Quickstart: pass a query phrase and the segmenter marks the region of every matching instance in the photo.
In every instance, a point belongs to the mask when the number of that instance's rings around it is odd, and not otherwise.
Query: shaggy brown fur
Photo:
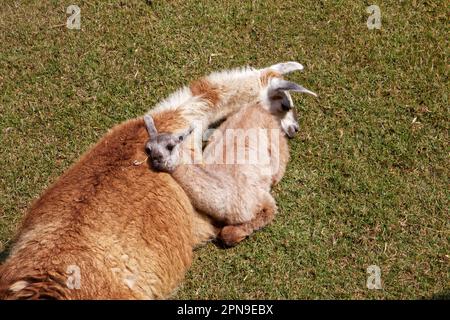
[[[9,257],[0,269],[0,299],[146,299],[163,298],[169,296],[183,278],[186,270],[191,263],[193,247],[215,235],[217,231],[206,218],[198,215],[193,209],[187,196],[169,174],[152,172],[147,163],[134,166],[133,161],[146,159],[143,147],[148,135],[142,119],[135,119],[116,126],[62,176],[32,205],[25,218]],[[69,277],[68,266],[77,266],[80,270],[80,288],[69,289],[66,284]]]
[[[157,113],[153,116],[154,121],[157,128],[159,128],[160,132],[172,132],[189,126],[188,122],[182,114],[181,108],[176,110],[168,110]]]
[[[210,83],[207,79],[203,78],[202,78],[191,83],[189,87],[191,91],[194,96],[200,96],[207,101],[212,106],[216,106],[218,103],[220,99],[220,94],[218,89]]]

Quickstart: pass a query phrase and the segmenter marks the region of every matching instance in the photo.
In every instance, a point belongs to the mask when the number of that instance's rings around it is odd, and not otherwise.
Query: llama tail
[[[55,272],[47,272],[42,274],[23,277],[12,281],[3,282],[0,277],[0,300],[55,300],[68,299],[67,292],[68,289],[66,283],[65,278],[62,274]]]

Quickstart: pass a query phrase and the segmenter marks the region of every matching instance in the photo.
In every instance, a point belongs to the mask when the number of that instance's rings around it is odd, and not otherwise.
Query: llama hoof
[[[219,237],[222,241],[227,247],[232,247],[236,245],[247,237],[247,235],[241,228],[233,226],[225,226],[221,231]]]

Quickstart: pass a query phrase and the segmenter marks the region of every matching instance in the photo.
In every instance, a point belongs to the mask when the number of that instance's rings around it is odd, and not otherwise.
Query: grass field
[[[295,60],[305,64],[305,72],[290,77],[321,95],[318,100],[305,96],[295,96],[301,129],[299,136],[290,142],[292,158],[283,182],[273,190],[280,209],[275,223],[235,248],[223,250],[210,243],[196,251],[194,263],[175,298],[233,298],[316,299],[321,298],[400,299],[450,297],[450,259],[448,135],[449,131],[448,26],[449,7],[447,1],[376,1],[381,9],[382,29],[369,30],[366,24],[368,1],[153,1],[151,5],[144,1],[18,1],[0,0],[0,252],[9,246],[16,227],[31,202],[93,143],[115,124],[141,115],[158,101],[189,81],[215,70],[245,65],[261,67],[282,61]],[[76,3],[81,9],[81,30],[66,29],[66,7]],[[368,290],[366,267],[377,264],[381,269],[383,290]]]

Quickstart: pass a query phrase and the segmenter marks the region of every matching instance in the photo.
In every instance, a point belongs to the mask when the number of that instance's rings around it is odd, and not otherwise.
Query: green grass
[[[233,249],[224,250],[210,244],[196,251],[194,263],[175,298],[343,298],[372,299],[449,297],[450,279],[448,163],[449,110],[448,105],[448,7],[445,1],[377,1],[382,13],[382,30],[367,30],[367,1],[225,1],[153,1],[152,6],[143,1],[20,1],[1,0],[0,8],[0,250],[9,246],[16,227],[31,202],[93,143],[115,124],[140,115],[174,90],[194,79],[215,70],[250,64],[259,68],[285,60],[297,60],[305,65],[305,72],[291,77],[321,95],[317,100],[304,96],[295,96],[302,133],[290,142],[292,158],[283,182],[273,190],[280,208],[275,223]],[[373,263],[381,267],[383,290],[367,290],[366,285],[366,268]],[[66,7],[74,3],[81,7],[81,30],[66,30]]]

